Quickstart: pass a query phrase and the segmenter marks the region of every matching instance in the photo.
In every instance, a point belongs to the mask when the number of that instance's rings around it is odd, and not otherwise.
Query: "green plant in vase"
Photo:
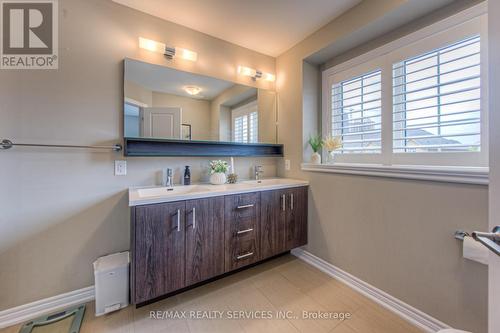
[[[222,160],[212,160],[214,161],[210,161],[210,183],[216,185],[220,185],[225,184],[227,179],[226,176],[229,166],[227,162]]]
[[[319,152],[323,144],[323,141],[321,136],[319,135],[315,135],[317,136],[311,136],[308,141],[313,151],[312,155],[311,156],[311,163],[314,164],[321,164],[321,156]]]

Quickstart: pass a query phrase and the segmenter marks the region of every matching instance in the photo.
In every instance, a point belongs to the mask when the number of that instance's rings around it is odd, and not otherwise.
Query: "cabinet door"
[[[285,208],[287,191],[277,190],[261,192],[261,209],[260,232],[260,249],[261,259],[265,259],[286,251],[285,242],[286,209]]]
[[[214,197],[216,198],[199,199],[186,201],[186,285],[191,285],[223,273],[224,271],[224,197]]]
[[[259,248],[258,244],[259,240],[260,201],[260,193],[250,193],[246,194],[225,196],[225,216],[224,220],[225,226],[225,271],[229,271],[255,262],[259,260]]]
[[[136,235],[135,240],[135,304],[150,300],[185,286],[185,227],[185,202],[176,202],[172,203],[160,204],[136,207],[135,231]]]
[[[308,207],[307,196],[308,187],[300,187],[287,190],[286,193],[286,224],[285,228],[286,238],[286,249],[288,250],[307,244],[307,211]]]

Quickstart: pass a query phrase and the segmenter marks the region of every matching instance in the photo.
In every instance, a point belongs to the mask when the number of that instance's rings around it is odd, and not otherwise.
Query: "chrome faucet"
[[[254,168],[255,180],[260,180],[260,175],[263,174],[262,166],[260,165],[256,165]]]
[[[173,188],[173,170],[170,168],[168,168],[164,170],[163,179],[164,177],[164,183],[163,185],[168,188]]]

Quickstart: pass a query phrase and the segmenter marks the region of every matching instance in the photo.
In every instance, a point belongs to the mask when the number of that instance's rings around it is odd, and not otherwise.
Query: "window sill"
[[[304,163],[300,166],[303,171],[347,174],[407,179],[469,184],[488,185],[489,181],[489,169],[486,167],[453,167],[431,166],[391,165],[393,166],[374,164],[358,164],[350,163],[318,164]]]

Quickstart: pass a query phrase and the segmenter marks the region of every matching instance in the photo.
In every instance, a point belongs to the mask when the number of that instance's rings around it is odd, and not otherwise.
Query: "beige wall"
[[[235,70],[240,63],[269,72],[275,72],[275,59],[168,22],[135,11],[106,0],[60,0],[59,30],[60,62],[58,70],[0,70],[0,132],[2,136],[20,142],[68,143],[81,144],[112,144],[121,141],[123,105],[123,58],[128,57],[251,85],[259,84],[261,88],[274,88],[265,81],[255,83],[250,79],[238,77]],[[92,263],[98,256],[129,248],[129,222],[126,191],[129,186],[157,184],[159,170],[165,167],[174,167],[177,183],[184,165],[192,165],[194,182],[206,178],[207,158],[128,158],[128,176],[113,177],[113,159],[123,159],[120,153],[51,149],[16,148],[9,151],[0,152],[1,179],[0,186],[0,310],[43,298],[85,287],[93,284]],[[197,51],[200,59],[194,63],[180,60],[169,62],[161,55],[137,49],[139,35]],[[277,159],[237,159],[236,167],[242,178],[250,178],[252,164],[262,163],[268,177],[276,174]]]
[[[210,140],[211,137],[210,132],[210,101],[204,100],[200,100],[192,98],[163,93],[153,92],[153,107],[180,107],[182,110],[182,123],[189,124],[191,125],[192,137],[193,140]]]
[[[153,106],[153,92],[131,81],[124,80],[124,95],[126,100],[128,98],[140,103],[145,104],[150,107]]]
[[[485,230],[487,226],[488,190],[486,186],[478,186],[319,173],[301,172],[300,163],[311,154],[309,148],[304,154],[305,139],[319,127],[319,102],[316,97],[319,86],[320,73],[317,67],[303,62],[305,58],[328,45],[344,38],[364,25],[377,20],[381,20],[406,1],[390,0],[365,1],[318,31],[277,58],[277,90],[279,97],[279,142],[285,144],[285,158],[291,160],[291,170],[286,172],[280,167],[281,175],[306,179],[310,180],[310,194],[309,237],[307,250],[348,272],[429,314],[453,326],[479,333],[485,333],[487,322],[487,268],[483,265],[465,260],[461,256],[460,243],[452,237],[456,229],[472,230]]]

